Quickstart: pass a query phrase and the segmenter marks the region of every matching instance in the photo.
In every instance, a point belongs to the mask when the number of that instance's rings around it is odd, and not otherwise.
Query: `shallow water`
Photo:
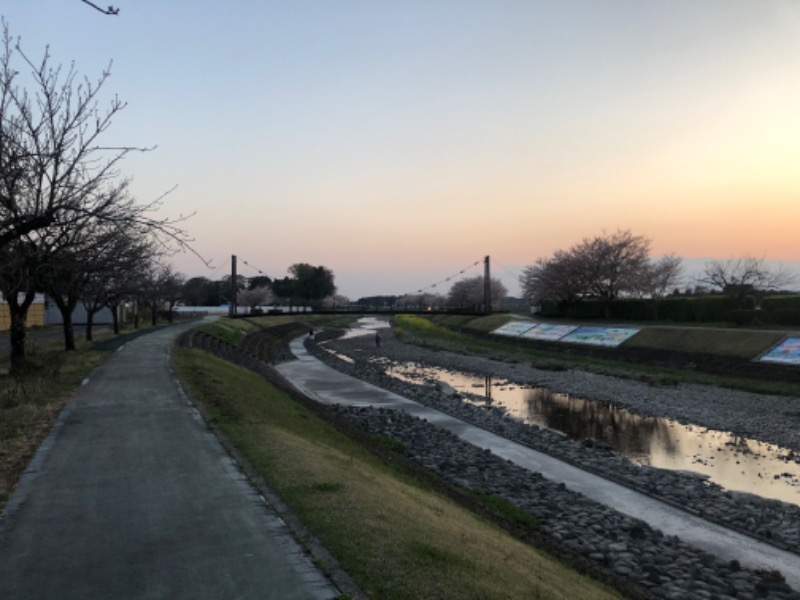
[[[404,363],[387,368],[387,374],[412,383],[427,383],[442,382],[454,388],[464,400],[477,405],[493,404],[504,407],[509,415],[525,422],[560,431],[576,441],[591,438],[604,441],[637,464],[702,474],[725,489],[748,492],[800,505],[800,465],[792,459],[789,451],[770,444],[692,425],[685,425],[670,419],[640,416],[608,404],[552,393],[545,389],[519,386],[507,381],[410,363]]]
[[[352,338],[379,334],[381,330],[387,329],[391,326],[389,322],[386,318],[368,317],[362,317],[357,322],[357,326],[349,328],[339,339],[348,339]]]

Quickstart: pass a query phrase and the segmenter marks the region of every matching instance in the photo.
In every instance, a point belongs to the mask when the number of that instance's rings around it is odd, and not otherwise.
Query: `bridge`
[[[339,307],[335,305],[326,307],[287,306],[259,312],[258,315],[281,315],[289,313],[301,313],[310,310],[317,314],[364,313],[372,314],[377,313],[389,315],[400,314],[443,314],[484,315],[492,313],[491,290],[491,258],[487,254],[483,259],[484,270],[483,275],[483,294],[481,302],[468,305],[450,306],[425,301],[425,292],[450,281],[463,274],[470,268],[478,265],[482,261],[477,261],[459,272],[440,281],[418,290],[414,293],[401,296],[404,300],[391,306],[378,304],[350,303]],[[232,300],[227,313],[232,318],[250,316],[254,313],[242,313],[237,302],[238,288],[238,259],[237,255],[231,255],[231,295]],[[248,262],[241,261],[253,268]],[[261,274],[263,270],[255,269]]]

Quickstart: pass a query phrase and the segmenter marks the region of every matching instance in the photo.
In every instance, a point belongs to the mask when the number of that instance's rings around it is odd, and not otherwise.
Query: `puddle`
[[[455,389],[467,401],[477,405],[493,404],[504,407],[509,415],[525,422],[560,431],[575,440],[592,438],[604,441],[637,464],[673,470],[690,471],[706,475],[713,481],[726,489],[747,492],[800,505],[800,464],[792,460],[790,452],[773,445],[667,419],[639,416],[614,406],[561,394],[554,394],[545,389],[518,386],[505,380],[479,376],[409,363],[387,368],[387,374],[412,383],[426,383],[443,382]]]

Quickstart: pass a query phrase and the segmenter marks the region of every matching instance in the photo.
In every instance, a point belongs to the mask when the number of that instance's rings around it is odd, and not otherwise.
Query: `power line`
[[[456,273],[442,280],[420,289],[413,293],[421,294],[428,290],[435,288],[439,285],[450,281],[460,275],[464,274],[467,270],[471,269],[480,264],[483,260],[478,260]],[[411,293],[407,293],[402,295],[404,296],[412,295]]]
[[[516,268],[512,268],[505,265],[494,257],[492,258],[494,265],[499,266],[501,270],[510,276],[514,277],[518,280],[522,273],[522,269]]]
[[[421,294],[438,287],[443,284],[447,283],[479,265],[480,265],[483,259],[479,259],[466,267],[451,275],[441,280],[419,289],[413,294]],[[260,275],[264,275],[265,271],[252,264],[240,256],[237,255],[237,260],[255,271]],[[512,273],[509,268],[499,264],[505,271],[511,275],[518,276],[518,274]],[[409,292],[401,295],[406,296],[412,295],[412,292]]]
[[[238,260],[247,266],[256,271],[259,275],[263,275],[266,273],[260,269],[249,263],[249,262],[238,256],[237,255],[237,260]]]

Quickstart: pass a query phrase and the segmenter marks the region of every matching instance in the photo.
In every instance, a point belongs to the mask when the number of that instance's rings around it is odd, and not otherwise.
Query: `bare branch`
[[[706,264],[703,274],[699,279],[700,283],[719,289],[725,294],[735,299],[738,306],[742,306],[745,297],[756,292],[761,292],[772,289],[776,289],[794,283],[796,275],[782,265],[774,269],[770,268],[763,258],[758,258],[751,256],[744,256],[737,259],[711,261]]]

